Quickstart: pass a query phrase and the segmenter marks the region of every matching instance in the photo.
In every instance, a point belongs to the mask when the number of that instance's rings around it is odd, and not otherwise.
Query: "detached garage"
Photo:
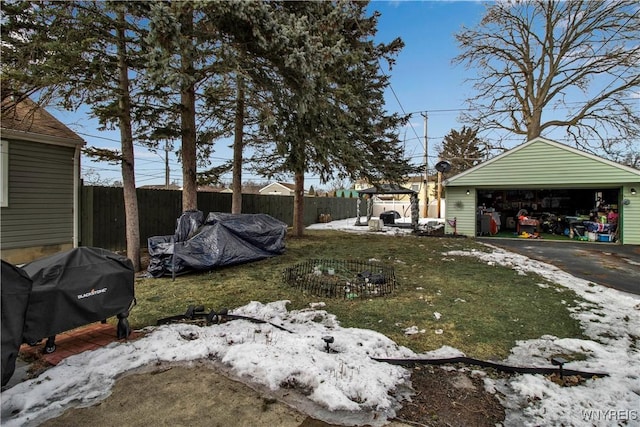
[[[518,237],[544,238],[546,233],[582,240],[617,242],[624,244],[640,244],[640,171],[544,138],[536,138],[475,167],[444,181],[447,203],[446,207],[447,233],[455,232],[469,236],[505,234]]]

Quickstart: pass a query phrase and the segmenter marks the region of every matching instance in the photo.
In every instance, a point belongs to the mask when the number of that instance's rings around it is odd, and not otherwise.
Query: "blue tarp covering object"
[[[286,224],[266,214],[244,214],[210,213],[202,223],[202,211],[185,211],[177,221],[176,232],[173,236],[156,236],[148,239],[148,247],[150,258],[148,273],[155,277],[174,274],[182,274],[191,271],[206,271],[219,267],[255,261],[284,253],[285,247]]]

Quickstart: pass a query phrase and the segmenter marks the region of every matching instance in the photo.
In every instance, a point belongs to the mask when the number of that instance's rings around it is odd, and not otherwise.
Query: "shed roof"
[[[38,104],[27,98],[15,103],[13,97],[9,96],[2,99],[2,118],[1,125],[2,129],[23,133],[40,135],[72,141],[83,144],[84,140],[68,127],[54,117]]]
[[[518,146],[470,169],[446,180],[444,184],[452,187],[463,186],[504,188],[517,186],[521,188],[536,188],[540,186],[564,186],[579,187],[596,185],[601,186],[614,186],[629,182],[638,182],[640,178],[640,171],[557,142],[541,138],[537,138]]]

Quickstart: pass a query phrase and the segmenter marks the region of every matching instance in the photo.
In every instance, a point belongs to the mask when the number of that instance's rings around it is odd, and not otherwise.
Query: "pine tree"
[[[298,20],[299,26],[307,29],[303,35],[290,44],[305,52],[294,57],[302,63],[290,68],[286,61],[279,69],[282,83],[272,90],[273,111],[268,112],[262,128],[264,139],[274,144],[259,146],[254,160],[258,165],[258,170],[269,176],[293,174],[295,182],[293,235],[303,235],[304,189],[304,175],[309,172],[319,175],[323,183],[335,179],[349,178],[353,180],[366,178],[373,182],[387,181],[396,182],[412,170],[404,158],[396,131],[403,119],[396,115],[387,115],[384,109],[384,90],[388,85],[388,79],[380,73],[379,62],[386,59],[390,64],[403,43],[398,39],[387,45],[374,45],[372,39],[377,22],[377,16],[365,17],[366,2],[304,2],[291,5],[292,21]],[[286,59],[300,51],[289,52],[280,55]]]
[[[151,86],[163,84],[174,91],[173,104],[180,118],[181,156],[183,168],[183,210],[197,209],[196,191],[198,150],[206,156],[214,138],[234,132],[234,164],[212,169],[205,173],[206,180],[215,180],[227,170],[233,168],[233,212],[240,212],[242,153],[244,145],[244,127],[247,120],[245,102],[247,90],[252,90],[256,83],[274,71],[263,72],[265,57],[275,58],[287,43],[286,33],[290,28],[284,28],[276,19],[280,6],[280,2],[203,2],[168,1],[151,3],[149,42],[154,46],[149,56]],[[196,128],[210,128],[207,132],[196,133]]]
[[[17,2],[4,9],[6,21],[3,49],[3,89],[10,88],[11,92],[26,96],[38,93],[43,105],[56,102],[68,109],[75,109],[85,103],[91,105],[91,112],[105,128],[119,127],[121,138],[121,151],[101,149],[86,149],[87,153],[101,159],[120,163],[122,168],[126,222],[127,254],[137,271],[140,267],[140,249],[137,199],[135,187],[132,119],[134,113],[132,95],[135,91],[129,80],[129,73],[141,65],[139,52],[145,50],[135,43],[142,39],[143,30],[138,26],[136,14],[145,9],[142,4],[129,5],[124,3],[90,2],[75,3],[45,2],[36,4],[29,2]]]
[[[485,145],[477,136],[477,130],[465,126],[459,131],[452,129],[449,134],[445,136],[442,146],[438,150],[438,155],[439,159],[447,161],[451,164],[451,168],[447,175],[452,176],[456,175],[480,163],[487,158],[487,151]]]

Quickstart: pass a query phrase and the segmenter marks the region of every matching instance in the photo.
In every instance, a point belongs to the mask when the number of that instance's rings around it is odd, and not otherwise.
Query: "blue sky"
[[[375,1],[370,4],[370,10],[377,10],[381,13],[376,40],[380,42],[388,42],[399,36],[405,43],[405,47],[397,58],[396,64],[391,71],[383,67],[384,74],[391,75],[391,88],[386,95],[387,109],[393,112],[414,113],[408,127],[402,130],[400,136],[405,141],[406,155],[421,164],[424,154],[424,120],[420,112],[427,112],[428,118],[427,134],[429,143],[429,163],[431,168],[437,161],[435,148],[452,129],[459,129],[462,125],[456,121],[460,109],[465,107],[463,102],[469,93],[464,87],[465,67],[452,65],[451,61],[459,52],[453,35],[464,25],[474,27],[482,17],[485,9],[482,2],[426,1]],[[119,135],[117,131],[99,133],[96,123],[82,114],[51,110],[49,111],[78,133],[87,141],[87,145],[111,148],[119,147]],[[164,152],[153,153],[141,148],[136,149],[136,182],[138,186],[152,184],[164,184]],[[93,162],[83,157],[82,164],[83,174],[92,171],[103,179],[121,180],[119,166]],[[221,141],[216,144],[213,163],[218,164],[231,157],[231,150],[227,148],[229,141]],[[171,180],[181,184],[181,169],[174,156],[170,156]],[[306,187],[324,188],[316,177],[306,176]],[[264,181],[262,177],[253,176],[245,172],[242,180]]]
[[[457,2],[447,1],[375,1],[369,7],[380,12],[377,41],[388,42],[399,36],[406,43],[391,71],[384,69],[385,73],[391,75],[391,90],[387,90],[386,99],[388,110],[403,113],[414,113],[407,128],[401,135],[405,142],[406,154],[419,163],[424,157],[424,119],[421,113],[426,113],[429,162],[430,168],[437,162],[436,147],[452,129],[458,129],[462,126],[456,119],[469,93],[464,86],[466,71],[462,65],[454,66],[451,61],[459,52],[454,36],[463,26],[473,27],[481,20],[485,10],[483,3],[466,1]]]

